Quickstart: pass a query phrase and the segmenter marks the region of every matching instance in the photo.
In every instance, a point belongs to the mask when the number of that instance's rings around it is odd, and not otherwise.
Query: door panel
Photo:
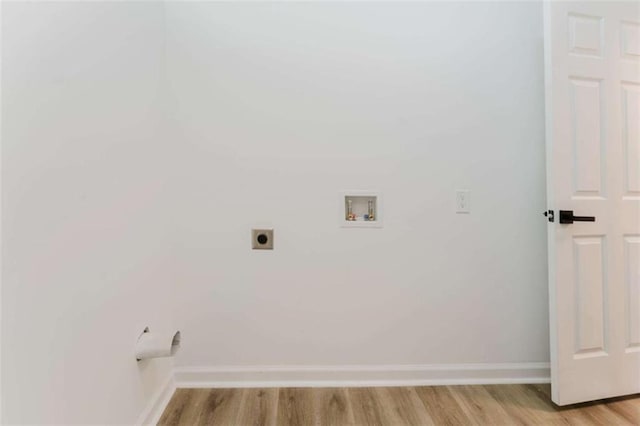
[[[627,352],[640,351],[640,235],[634,236],[625,236],[625,272],[627,296],[628,303],[626,308],[627,338]]]
[[[623,142],[626,150],[625,155],[626,159],[625,166],[625,187],[626,196],[640,196],[640,125],[637,118],[640,117],[640,85],[629,83],[622,83],[622,112]]]
[[[576,298],[575,303],[576,344],[575,349],[575,357],[582,357],[607,356],[605,349],[607,339],[605,326],[606,310],[605,298],[606,292],[605,260],[604,255],[606,251],[603,235],[596,237],[577,237],[573,239],[574,245],[573,249],[575,270],[574,275],[576,279],[574,294]]]
[[[574,170],[574,195],[600,196],[604,185],[602,181],[603,141],[602,110],[601,106],[602,100],[602,81],[597,79],[573,78],[568,79],[571,85],[571,110]]]
[[[561,405],[640,392],[640,54],[640,5],[636,2],[546,2],[545,7],[545,39],[547,131],[547,177],[549,210],[573,210],[576,216],[596,216],[596,221],[561,224],[556,221],[549,224],[550,306],[552,385],[552,399]]]

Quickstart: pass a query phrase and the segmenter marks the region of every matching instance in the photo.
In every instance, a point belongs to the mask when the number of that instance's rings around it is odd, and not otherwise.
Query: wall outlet
[[[470,214],[470,190],[456,190],[456,213],[466,214]]]
[[[274,244],[273,229],[252,229],[251,235],[252,241],[252,249],[257,250],[273,250]]]

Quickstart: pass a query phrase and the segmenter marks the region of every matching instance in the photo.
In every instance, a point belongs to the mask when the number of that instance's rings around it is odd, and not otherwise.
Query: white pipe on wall
[[[176,354],[180,346],[181,335],[180,331],[168,332],[150,332],[148,328],[145,329],[138,339],[136,345],[135,351],[136,359],[139,361],[145,359],[165,357],[170,357]]]

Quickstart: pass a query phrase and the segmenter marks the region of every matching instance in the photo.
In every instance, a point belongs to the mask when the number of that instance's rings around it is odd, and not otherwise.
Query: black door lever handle
[[[595,222],[595,217],[591,216],[574,216],[573,211],[571,210],[559,210],[559,224],[571,224],[578,221],[583,222]]]

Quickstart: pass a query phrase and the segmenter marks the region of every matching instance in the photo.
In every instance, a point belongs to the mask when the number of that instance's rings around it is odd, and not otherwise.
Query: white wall
[[[279,3],[167,3],[167,65],[174,109],[171,114],[180,136],[179,255],[176,319],[188,343],[177,359],[178,366],[263,365],[338,365],[548,362],[546,255],[544,175],[543,60],[541,4],[531,3]],[[345,229],[337,227],[338,192],[350,189],[377,190],[384,194],[384,229]],[[255,224],[275,227],[275,252],[250,251],[249,231]],[[455,189],[471,189],[472,215],[454,214]]]
[[[172,155],[162,132],[160,88],[162,83],[164,5],[143,3],[24,2],[3,4],[2,142],[3,240],[2,358],[4,423],[92,423],[133,424],[171,373],[170,361],[135,362],[133,346],[144,325],[157,328],[167,325],[170,300],[171,268],[169,197],[166,170]]]
[[[0,30],[0,423],[4,417],[3,416],[3,391],[2,368],[2,321],[3,317],[2,304],[2,270],[3,272],[2,263],[3,242],[2,231],[2,170],[2,112],[1,114],[2,106],[2,68],[3,70],[2,61],[2,49],[3,41],[1,28]],[[0,3],[0,25],[3,18],[2,10],[3,12],[3,6],[1,1]]]
[[[172,307],[185,341],[177,359],[178,367],[234,365],[371,365],[546,362],[548,358],[545,222],[539,214],[545,209],[541,5],[532,3],[278,3],[40,3],[3,3],[2,144],[3,261],[2,344],[4,422],[130,423],[136,420],[172,369],[169,362],[135,363],[132,345],[143,326],[168,327]],[[338,192],[351,189],[378,190],[384,194],[385,222],[383,229],[338,228]],[[251,252],[248,231],[259,224],[276,228],[276,250]],[[472,215],[454,214],[454,190],[471,189]],[[168,114],[164,116],[164,89],[169,88]]]

